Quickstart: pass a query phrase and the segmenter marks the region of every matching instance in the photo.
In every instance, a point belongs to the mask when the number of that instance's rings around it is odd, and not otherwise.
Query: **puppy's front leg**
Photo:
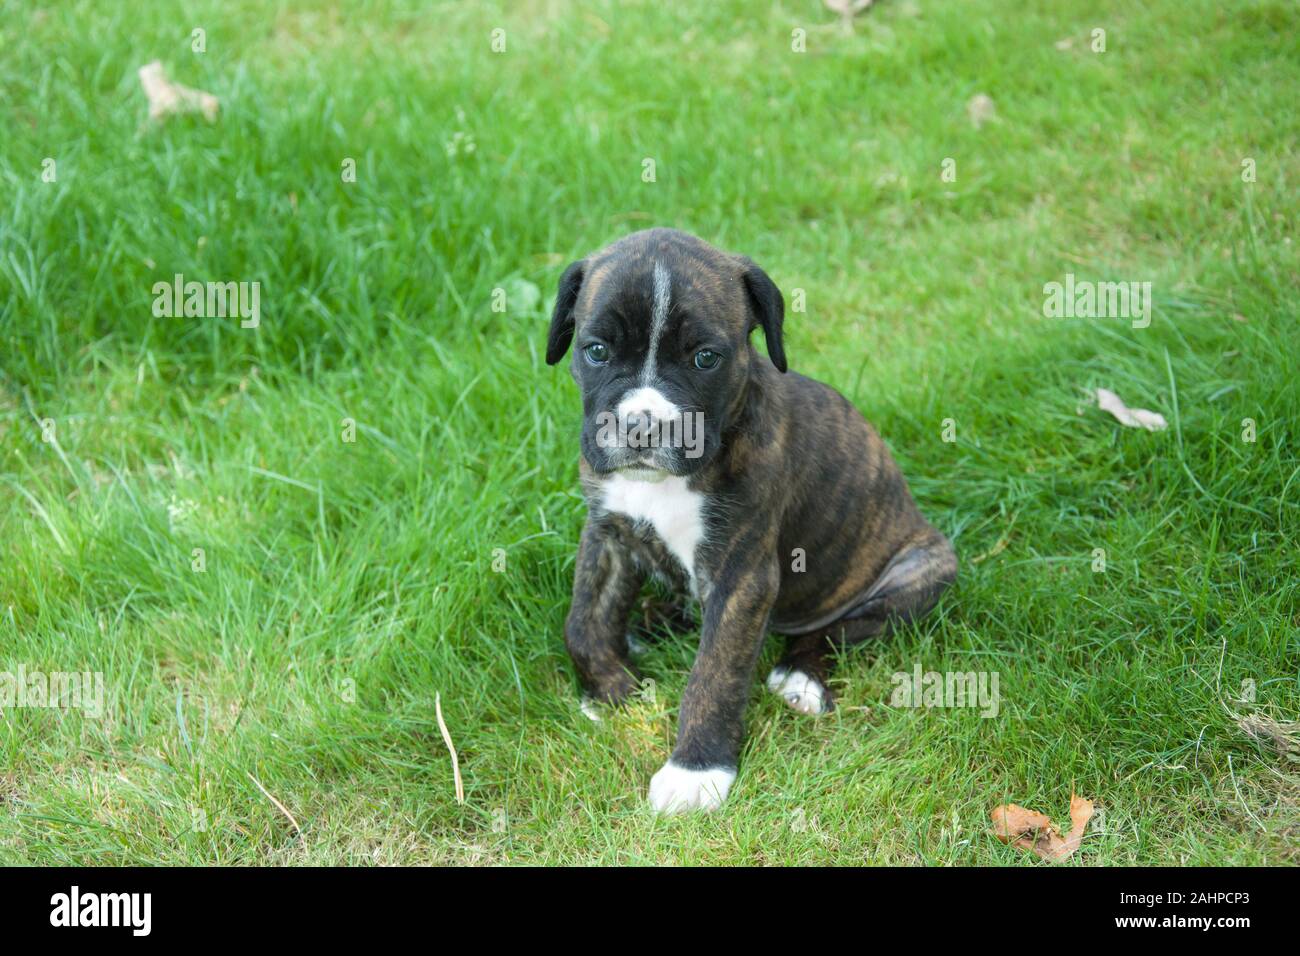
[[[744,710],[750,693],[754,670],[765,636],[768,617],[779,588],[780,572],[774,560],[757,566],[738,562],[719,573],[705,604],[699,650],[680,706],[677,742],[670,760],[651,778],[649,800],[656,811],[668,813],[694,809],[713,810],[722,804],[736,775],[738,754],[744,734]]]
[[[571,609],[565,622],[565,641],[586,694],[598,702],[619,704],[638,688],[636,674],[629,661],[626,635],[629,616],[645,576],[634,564],[631,557],[610,534],[588,518],[582,533],[576,562]]]

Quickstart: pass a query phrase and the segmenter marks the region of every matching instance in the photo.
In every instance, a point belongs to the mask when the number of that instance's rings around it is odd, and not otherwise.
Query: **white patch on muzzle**
[[[647,387],[638,387],[625,394],[616,408],[616,415],[619,420],[626,420],[634,415],[647,414],[659,422],[665,423],[673,421],[680,413],[678,407],[664,396],[658,389]]]

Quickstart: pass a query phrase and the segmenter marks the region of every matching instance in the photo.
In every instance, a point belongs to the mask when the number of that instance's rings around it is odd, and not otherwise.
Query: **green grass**
[[[13,708],[0,715],[0,863],[730,863],[1041,864],[989,835],[989,810],[1009,800],[1065,820],[1072,788],[1103,809],[1073,864],[1274,864],[1297,860],[1300,779],[1295,754],[1242,728],[1252,716],[1285,734],[1300,709],[1296,547],[1300,523],[1298,323],[1300,10],[1285,0],[1125,3],[883,0],[846,35],[817,2],[658,4],[241,3],[6,5],[0,44],[0,671],[102,671],[106,712]],[[927,515],[956,542],[960,581],[932,619],[843,662],[833,716],[802,719],[755,687],[739,781],[721,815],[664,821],[645,807],[645,786],[668,752],[696,635],[672,636],[643,662],[659,693],[596,726],[581,718],[561,633],[582,506],[576,480],[577,394],[568,374],[541,361],[549,301],[563,265],[619,235],[652,224],[678,226],[757,260],[787,293],[806,289],[807,311],[787,317],[791,365],[845,392],[887,437]],[[1065,276],[1153,282],[1154,321],[1044,319],[1042,286]],[[263,322],[153,317],[151,285],[178,272],[193,280],[261,281]],[[1001,712],[889,707],[892,673],[923,669],[998,672]],[[223,115],[148,127],[135,68],[156,57],[176,80],[218,94]],[[1098,385],[1169,418],[1162,434],[1124,429],[1086,401]],[[459,806],[433,707],[437,694],[460,755],[466,801]],[[992,96],[998,117],[977,130],[965,113],[975,93]],[[207,29],[207,52],[190,52],[192,27]],[[791,53],[792,29],[807,29],[807,53]],[[1095,26],[1108,30],[1104,54],[1088,46]],[[488,46],[495,27],[507,29],[505,54]]]

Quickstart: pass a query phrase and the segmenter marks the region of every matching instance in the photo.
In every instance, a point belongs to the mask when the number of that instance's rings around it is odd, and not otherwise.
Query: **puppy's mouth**
[[[628,479],[640,481],[659,481],[674,474],[672,462],[656,451],[638,450],[622,448],[609,451],[597,466],[597,470],[608,475],[620,475]]]
[[[656,482],[661,481],[670,476],[671,472],[655,466],[649,459],[645,459],[639,464],[619,466],[613,472],[631,480],[647,482]]]
[[[693,446],[684,449],[674,446],[639,447],[633,444],[602,444],[596,431],[587,428],[583,433],[582,445],[585,459],[594,472],[603,475],[621,475],[627,479],[646,482],[659,481],[669,477],[687,475],[699,469],[703,462],[703,456],[697,452],[692,455]],[[702,434],[697,445],[703,446]]]
[[[627,448],[605,449],[596,448],[585,457],[595,472],[605,475],[621,475],[626,479],[649,482],[660,481],[666,478],[685,476],[698,469],[701,461],[689,459],[677,453],[676,449],[635,449]]]

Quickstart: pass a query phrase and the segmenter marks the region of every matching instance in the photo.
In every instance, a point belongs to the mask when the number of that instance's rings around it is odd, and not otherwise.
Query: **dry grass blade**
[[[302,829],[291,812],[273,795],[269,792],[257,778],[250,773],[246,773],[248,777],[257,787],[272,803],[290,822],[299,836],[302,836]]]
[[[440,693],[435,693],[435,710],[438,726],[451,758],[453,771],[456,799],[458,804],[465,804],[463,783],[460,771],[457,753],[442,713],[440,702]]]

